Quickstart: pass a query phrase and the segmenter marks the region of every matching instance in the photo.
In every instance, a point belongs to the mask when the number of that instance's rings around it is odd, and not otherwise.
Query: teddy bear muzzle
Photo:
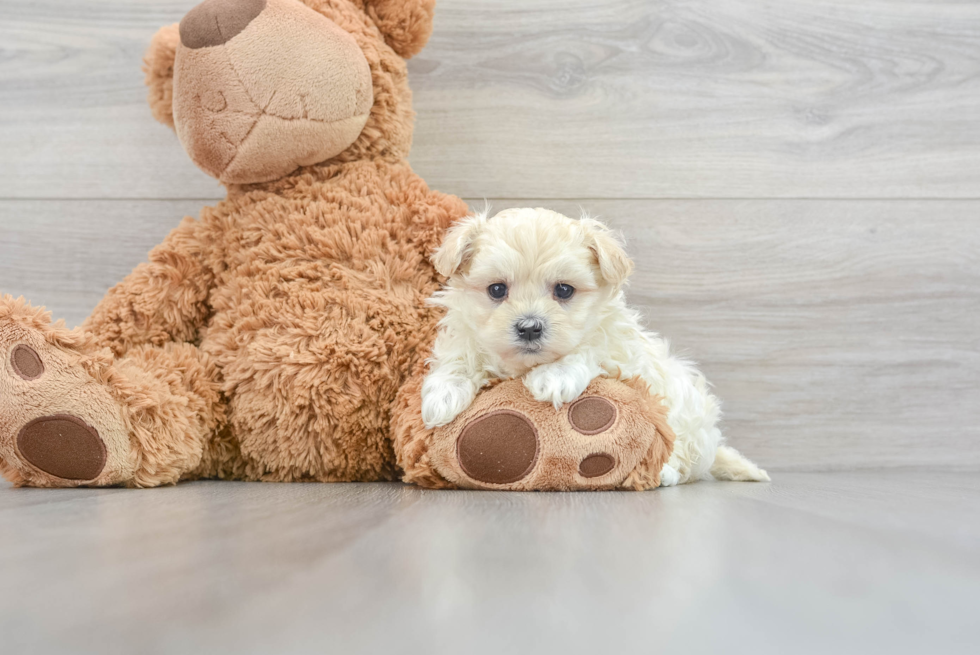
[[[183,146],[197,166],[224,183],[244,184],[273,181],[301,167],[323,162],[343,152],[358,138],[366,123],[374,101],[370,66],[354,38],[331,20],[296,0],[206,0],[189,12],[180,23],[180,41],[174,62],[173,97],[174,127]]]

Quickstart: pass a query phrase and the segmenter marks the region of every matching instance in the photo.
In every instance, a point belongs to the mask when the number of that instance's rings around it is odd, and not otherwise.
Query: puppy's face
[[[439,302],[448,308],[451,329],[469,329],[482,349],[498,357],[500,367],[517,376],[535,366],[556,361],[578,346],[602,318],[604,306],[615,296],[631,271],[632,264],[610,231],[592,219],[574,220],[544,209],[512,209],[488,219],[483,216],[470,217],[454,226],[433,259],[439,271],[450,278],[447,291]]]

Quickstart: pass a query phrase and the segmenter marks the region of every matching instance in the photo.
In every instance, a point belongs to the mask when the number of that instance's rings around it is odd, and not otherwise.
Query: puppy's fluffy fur
[[[521,377],[535,399],[553,403],[556,408],[577,398],[597,375],[623,379],[640,376],[653,392],[664,397],[669,410],[668,421],[677,435],[673,452],[660,477],[665,486],[711,477],[728,480],[769,480],[768,474],[726,445],[718,428],[719,403],[709,392],[704,377],[690,363],[671,355],[667,341],[641,327],[638,313],[627,306],[622,288],[634,266],[614,233],[598,221],[586,218],[577,221],[546,209],[510,209],[489,219],[482,213],[455,224],[432,259],[437,269],[449,282],[431,301],[446,308],[422,391],[422,416],[428,428],[446,424],[470,405],[477,393],[490,379]]]

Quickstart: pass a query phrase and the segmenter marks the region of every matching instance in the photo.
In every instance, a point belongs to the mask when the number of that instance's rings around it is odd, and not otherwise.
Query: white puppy
[[[768,474],[726,445],[718,428],[719,403],[709,392],[704,377],[689,363],[670,354],[667,341],[641,327],[638,313],[627,306],[622,288],[634,266],[614,234],[600,222],[587,218],[575,220],[545,209],[508,209],[489,219],[485,214],[468,217],[451,228],[433,259],[436,269],[449,279],[446,287],[431,300],[445,309],[422,391],[422,415],[428,428],[447,424],[471,404],[477,393],[491,378],[505,379],[521,376],[534,398],[560,406],[577,398],[597,375],[623,379],[640,376],[653,392],[666,398],[668,421],[676,434],[674,450],[660,477],[665,486],[711,477],[728,480],[769,480]]]

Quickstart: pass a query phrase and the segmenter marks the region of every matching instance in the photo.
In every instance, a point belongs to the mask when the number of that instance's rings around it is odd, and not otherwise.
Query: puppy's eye
[[[508,289],[506,284],[499,283],[489,285],[487,289],[488,294],[492,299],[501,300],[507,296]]]
[[[567,284],[559,283],[554,287],[554,294],[557,299],[566,300],[572,297],[575,292],[575,288]]]

